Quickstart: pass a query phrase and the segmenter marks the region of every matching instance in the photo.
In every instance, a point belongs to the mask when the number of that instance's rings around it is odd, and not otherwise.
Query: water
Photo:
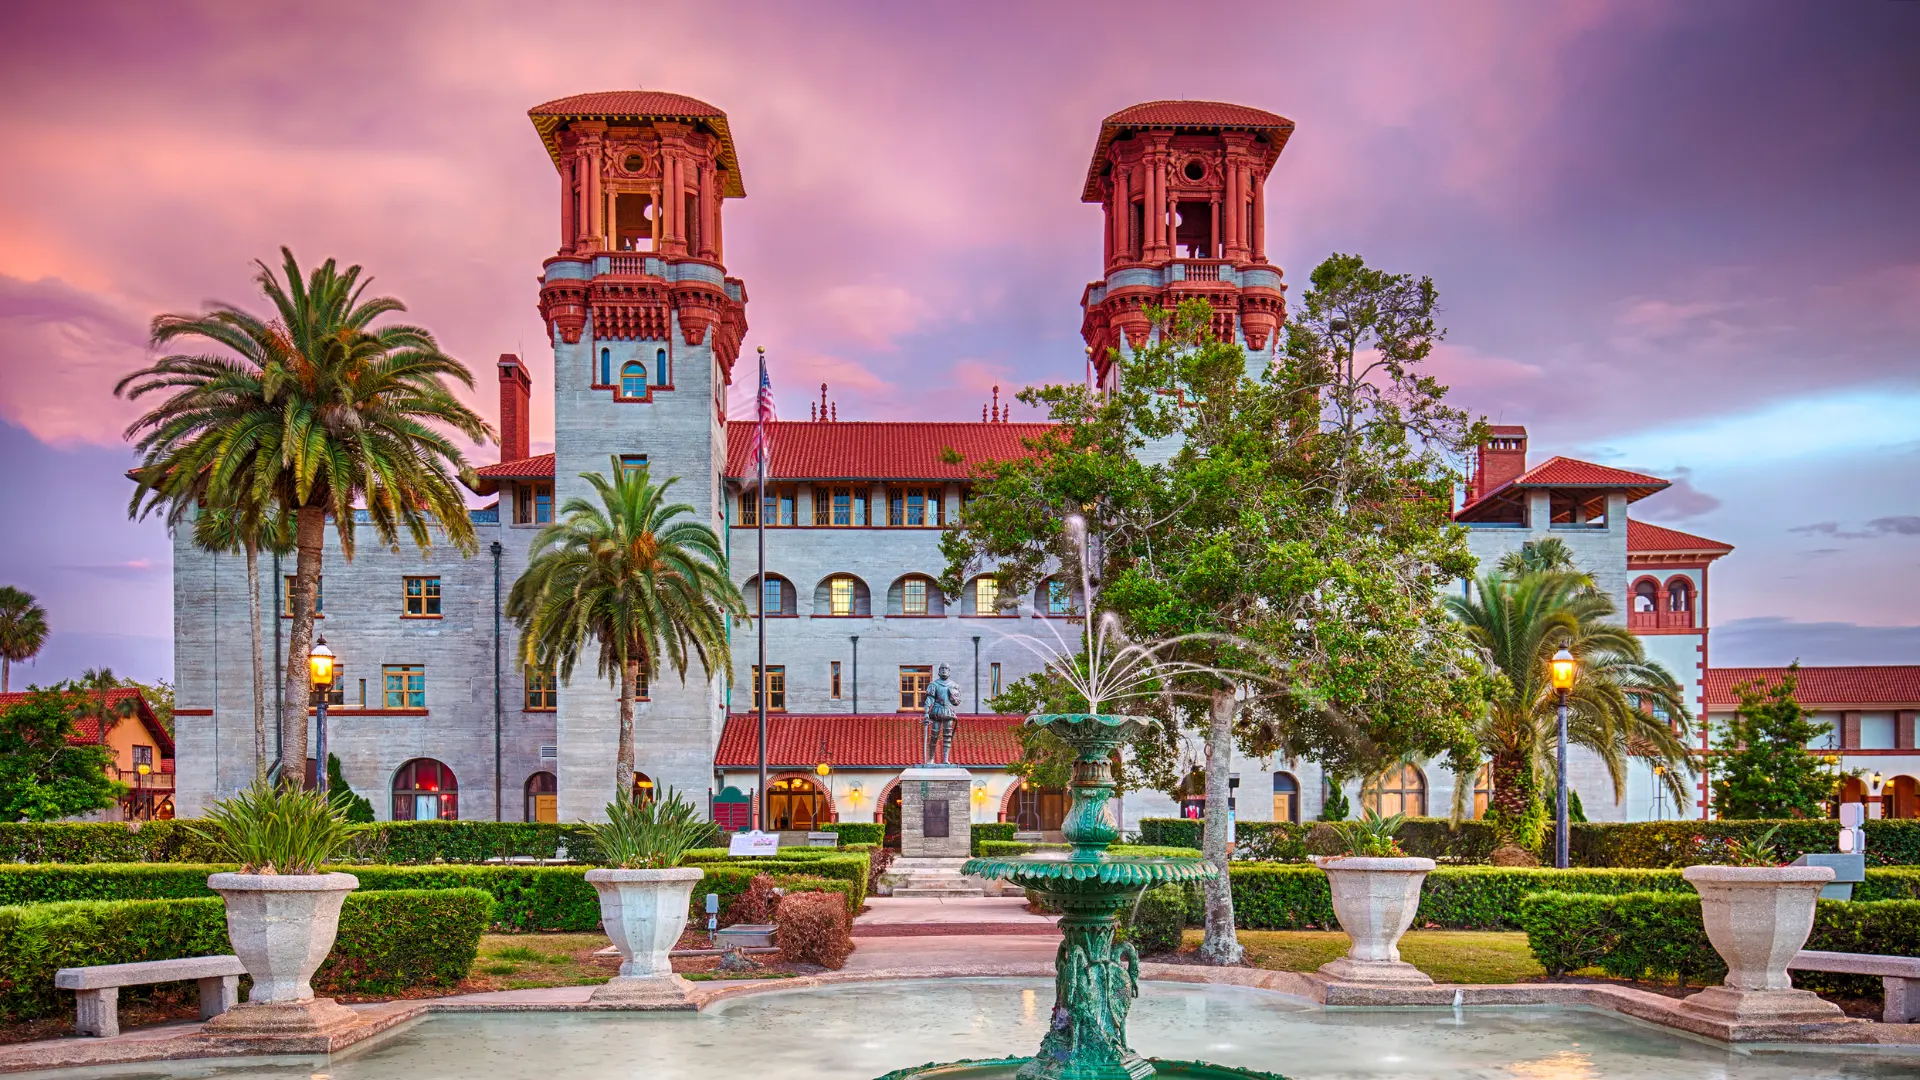
[[[167,1063],[65,1071],[62,1080],[467,1080],[713,1080],[869,1080],[895,1068],[931,1062],[1031,1052],[1043,1033],[1052,986],[1037,980],[952,980],[869,984],[741,997],[697,1015],[511,1013],[443,1015],[429,1019],[370,1049],[321,1061]],[[1147,1056],[1199,1059],[1280,1073],[1294,1080],[1357,1080],[1419,1078],[1530,1080],[1865,1080],[1920,1075],[1920,1058],[1817,1052],[1742,1054],[1601,1013],[1545,1008],[1475,1009],[1322,1009],[1294,999],[1232,988],[1147,983],[1131,1015],[1131,1044]]]

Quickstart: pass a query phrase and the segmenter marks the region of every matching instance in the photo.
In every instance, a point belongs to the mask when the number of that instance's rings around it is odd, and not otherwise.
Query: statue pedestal
[[[901,856],[908,859],[932,858],[965,859],[971,855],[970,824],[971,775],[966,769],[954,766],[934,765],[908,768],[900,775],[901,811]]]

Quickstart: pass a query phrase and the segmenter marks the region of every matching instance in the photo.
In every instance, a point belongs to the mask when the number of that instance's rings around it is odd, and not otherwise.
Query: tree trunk
[[[1491,759],[1491,786],[1490,805],[1516,820],[1525,813],[1534,796],[1535,786],[1529,773],[1530,765],[1526,755],[1507,752],[1496,752]]]
[[[280,721],[282,734],[281,765],[283,781],[304,785],[308,743],[308,714],[311,695],[308,668],[314,633],[314,596],[320,573],[326,514],[323,507],[302,507],[296,513],[296,572],[293,587],[291,622],[284,680],[285,693]]]
[[[638,661],[630,658],[621,663],[620,674],[619,731],[616,764],[616,794],[624,793],[631,798],[635,771],[635,752],[633,734],[633,689],[637,682]]]
[[[1222,965],[1239,964],[1243,953],[1236,936],[1228,857],[1229,802],[1233,720],[1239,706],[1231,689],[1214,691],[1211,700],[1206,769],[1206,811],[1203,824],[1202,855],[1218,869],[1218,878],[1205,883],[1205,931],[1199,954],[1204,962]]]
[[[268,766],[266,726],[266,675],[263,646],[258,545],[249,541],[244,547],[248,585],[251,644],[253,710],[256,780],[264,775]]]
[[[10,692],[10,658],[0,657],[0,693]]]

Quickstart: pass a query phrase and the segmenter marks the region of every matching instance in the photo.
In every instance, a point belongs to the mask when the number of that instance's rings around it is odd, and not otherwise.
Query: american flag
[[[776,420],[774,400],[763,354],[759,358],[759,387],[756,414],[756,425],[749,446],[749,463],[755,467],[755,471],[771,471],[771,440],[767,425]]]

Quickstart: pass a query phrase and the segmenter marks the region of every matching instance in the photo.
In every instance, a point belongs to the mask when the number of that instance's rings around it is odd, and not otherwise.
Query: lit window
[[[841,678],[841,661],[830,661],[830,678],[829,682],[830,698],[838,700],[842,697]]]
[[[1426,781],[1418,768],[1410,763],[1383,775],[1365,792],[1364,805],[1383,818],[1402,814],[1412,817],[1426,816]]]
[[[437,617],[441,615],[441,581],[439,577],[405,577],[404,582],[404,615],[411,617]]]
[[[420,758],[411,760],[402,765],[393,782],[393,820],[458,820],[457,784],[453,771],[435,759]]]
[[[848,526],[854,524],[853,511],[853,491],[849,488],[835,488],[832,493],[831,524],[837,526]]]
[[[293,599],[296,575],[285,575],[281,607],[283,617],[291,617],[294,607]],[[313,614],[317,617],[324,616],[322,577],[316,576],[314,585]]]
[[[998,615],[998,584],[996,579],[990,576],[985,576],[975,580],[975,614],[980,615]]]
[[[843,616],[854,614],[855,588],[853,578],[845,576],[836,576],[830,580],[830,610],[832,615]]]
[[[619,456],[619,462],[622,479],[627,478],[635,474],[647,472],[648,466],[648,456],[644,454],[624,454]]]
[[[526,687],[525,702],[525,709],[529,711],[549,711],[557,709],[557,672],[552,668],[538,668],[530,666],[526,668],[525,683]]]
[[[516,521],[521,524],[534,523],[548,523],[552,521],[553,489],[551,483],[523,483],[516,485],[517,508]]]
[[[153,763],[153,746],[137,745],[132,748],[132,758],[134,766],[145,765],[151,767]]]
[[[910,615],[924,615],[928,614],[927,580],[919,578],[904,581],[902,595],[903,613]]]
[[[769,665],[765,670],[766,707],[768,711],[784,711],[786,703],[785,699],[784,666]],[[758,710],[760,706],[760,696],[762,679],[760,667],[756,665],[752,667],[754,683],[753,709]]]
[[[627,398],[644,398],[647,394],[647,379],[644,365],[637,361],[631,361],[622,366],[621,372],[620,395]]]
[[[422,665],[384,665],[383,670],[384,692],[384,707],[389,709],[406,708],[424,708],[424,669]]]
[[[899,677],[900,711],[918,711],[925,709],[926,691],[931,679],[931,667],[927,665],[904,666],[899,667]]]

